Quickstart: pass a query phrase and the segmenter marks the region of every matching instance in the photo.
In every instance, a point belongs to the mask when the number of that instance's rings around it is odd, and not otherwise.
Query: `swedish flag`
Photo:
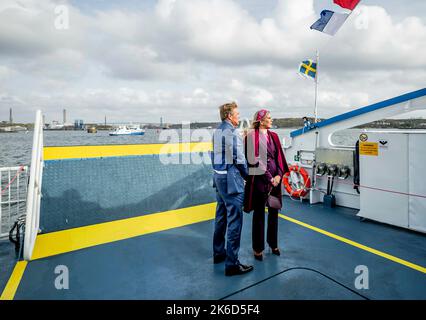
[[[299,67],[299,72],[304,75],[307,76],[308,76],[314,79],[316,78],[317,68],[317,63],[313,62],[310,58],[309,60],[305,61],[302,62]]]

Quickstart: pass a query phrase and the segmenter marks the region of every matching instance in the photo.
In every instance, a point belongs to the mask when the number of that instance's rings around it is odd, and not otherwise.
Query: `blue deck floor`
[[[426,299],[426,274],[281,218],[279,222],[279,242],[282,252],[280,258],[267,252],[262,263],[253,259],[251,247],[251,216],[245,213],[240,254],[240,262],[254,265],[254,271],[246,275],[230,277],[224,277],[224,264],[213,265],[212,260],[212,243],[213,221],[203,222],[45,258],[29,262],[14,299],[238,299]],[[320,205],[296,202],[286,198],[282,214],[421,266],[426,266],[426,235],[368,221],[362,222],[355,216],[356,210],[345,208],[325,209]],[[57,275],[53,272],[57,265],[66,265],[69,271],[69,290],[56,290],[54,284]],[[359,290],[354,287],[357,275],[354,271],[357,265],[366,265],[369,271],[369,290]]]
[[[16,260],[15,248],[13,244],[8,241],[10,240],[1,240],[0,243],[0,293],[3,291],[9,278],[12,273]]]

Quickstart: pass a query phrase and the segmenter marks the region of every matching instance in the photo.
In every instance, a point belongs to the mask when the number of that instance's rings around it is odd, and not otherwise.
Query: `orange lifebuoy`
[[[306,195],[308,191],[308,190],[311,186],[311,180],[308,173],[304,168],[300,167],[297,165],[291,165],[289,168],[290,171],[286,173],[283,177],[283,181],[286,191],[293,197],[302,197]],[[293,189],[293,188],[289,181],[289,177],[292,170],[293,171],[299,173],[303,179],[303,188],[301,188]]]

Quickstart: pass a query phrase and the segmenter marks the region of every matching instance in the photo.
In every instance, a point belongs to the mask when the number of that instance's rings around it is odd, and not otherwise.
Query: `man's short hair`
[[[220,115],[222,121],[226,120],[228,117],[228,115],[232,115],[235,108],[238,108],[238,105],[234,102],[230,102],[232,103],[227,103],[222,105],[219,107]]]

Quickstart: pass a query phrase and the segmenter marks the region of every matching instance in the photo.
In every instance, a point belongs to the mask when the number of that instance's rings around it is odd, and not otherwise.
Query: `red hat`
[[[259,110],[257,114],[256,121],[260,121],[269,111],[265,109],[260,109],[262,110]]]

